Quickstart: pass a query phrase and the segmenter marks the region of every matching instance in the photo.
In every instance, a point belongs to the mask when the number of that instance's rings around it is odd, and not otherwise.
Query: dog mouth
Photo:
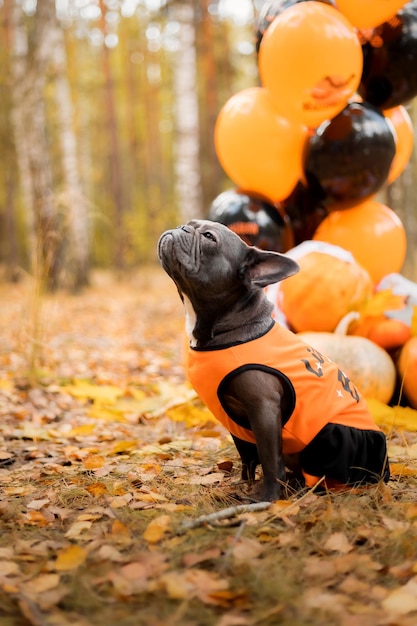
[[[159,259],[165,271],[172,277],[176,275],[184,276],[188,273],[198,273],[200,262],[200,251],[195,230],[187,226],[180,226],[175,229],[164,232],[159,239],[157,249]]]

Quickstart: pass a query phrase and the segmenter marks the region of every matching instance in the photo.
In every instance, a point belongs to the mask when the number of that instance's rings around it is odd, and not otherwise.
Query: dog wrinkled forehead
[[[227,226],[221,223],[208,220],[193,219],[179,228],[190,227],[196,231],[196,233],[203,234],[209,232],[215,234],[219,242],[226,240],[228,244],[233,243],[242,247],[246,248],[247,246],[240,237]]]

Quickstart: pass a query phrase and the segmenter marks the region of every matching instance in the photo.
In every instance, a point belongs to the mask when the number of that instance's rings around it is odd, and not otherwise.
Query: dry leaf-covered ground
[[[63,294],[41,298],[29,281],[19,286],[0,285],[0,626],[207,626],[303,625],[332,626],[414,626],[417,622],[417,440],[414,432],[395,431],[389,436],[394,475],[387,488],[324,496],[294,491],[289,499],[260,510],[241,510],[245,489],[239,482],[239,461],[226,433],[202,407],[184,380],[182,353],[184,345],[182,309],[175,289],[160,269],[152,269],[123,282],[104,274],[96,275],[93,286],[77,297]],[[226,517],[190,525],[194,519],[231,508]]]

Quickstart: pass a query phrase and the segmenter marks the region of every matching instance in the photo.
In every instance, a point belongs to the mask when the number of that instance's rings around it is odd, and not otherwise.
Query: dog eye
[[[216,241],[216,239],[214,235],[209,231],[206,231],[202,233],[202,236],[212,241]]]

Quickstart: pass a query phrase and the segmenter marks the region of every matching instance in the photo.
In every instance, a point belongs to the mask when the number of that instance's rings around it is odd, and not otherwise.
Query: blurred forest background
[[[222,105],[237,91],[259,84],[255,46],[255,21],[263,0],[37,0],[0,0],[1,39],[0,44],[0,276],[2,280],[17,280],[24,272],[35,272],[38,266],[48,267],[50,286],[76,288],[88,283],[91,267],[107,267],[122,271],[155,261],[155,243],[162,231],[192,217],[205,217],[214,198],[232,185],[218,163],[213,140],[215,122]],[[416,162],[415,150],[404,173],[385,191],[383,200],[400,215],[408,234],[408,254],[404,274],[417,280],[417,262],[414,249],[417,233],[415,199]],[[408,110],[415,126],[417,122],[417,107],[414,100]]]

